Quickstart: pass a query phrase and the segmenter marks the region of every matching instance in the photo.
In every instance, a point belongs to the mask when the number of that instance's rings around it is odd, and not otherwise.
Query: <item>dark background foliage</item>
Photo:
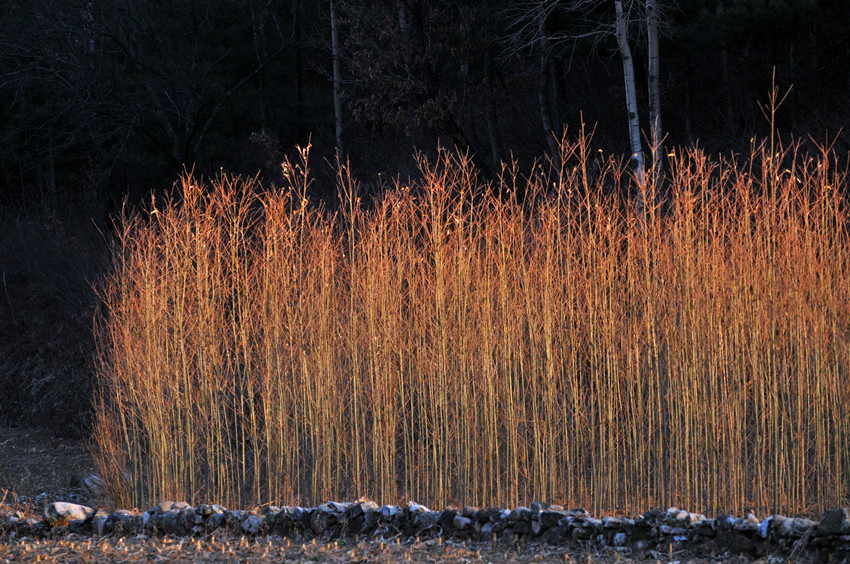
[[[268,185],[280,180],[280,161],[298,145],[313,144],[313,198],[332,206],[335,140],[329,0],[116,0],[6,0],[0,20],[0,421],[39,424],[72,434],[85,429],[93,342],[91,323],[97,301],[93,286],[105,266],[112,219],[125,204],[131,208],[149,201],[151,191],[165,192],[186,169],[208,177],[223,171],[258,177]],[[549,151],[540,108],[547,105],[554,135],[577,134],[583,122],[596,127],[594,146],[614,155],[629,153],[621,61],[612,29],[613,2],[582,0],[494,1],[336,0],[341,38],[344,155],[368,190],[385,184],[375,180],[416,174],[416,151],[432,152],[440,145],[470,152],[484,180],[498,174],[501,161],[515,159],[525,167]],[[711,153],[748,154],[751,142],[771,132],[760,109],[773,85],[789,94],[776,117],[776,131],[786,139],[830,141],[840,155],[850,150],[850,135],[842,129],[850,115],[850,8],[845,0],[662,0],[661,97],[666,146],[699,146]],[[642,120],[647,106],[646,40],[636,15],[631,28]],[[640,1],[627,6],[639,16]]]

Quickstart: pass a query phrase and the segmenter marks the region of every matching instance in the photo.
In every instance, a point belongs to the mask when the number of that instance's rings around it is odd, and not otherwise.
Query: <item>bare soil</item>
[[[58,539],[0,539],[0,562],[44,561],[59,562],[175,562],[382,562],[426,562],[439,563],[462,562],[509,563],[561,562],[611,564],[641,562],[706,564],[710,562],[750,563],[750,559],[736,556],[692,559],[676,554],[650,553],[637,557],[610,549],[602,551],[590,551],[577,547],[550,546],[535,542],[517,543],[456,541],[435,539],[391,542],[346,540],[302,543],[276,537],[249,539],[242,537],[173,538],[169,537],[84,537],[70,534]],[[765,559],[758,561],[765,564],[785,561]]]
[[[23,507],[39,514],[45,505],[54,501],[68,501],[81,504],[103,506],[106,500],[93,500],[85,488],[75,484],[75,478],[96,472],[93,462],[83,441],[79,439],[58,437],[50,431],[41,429],[0,426],[0,499],[9,504]]]

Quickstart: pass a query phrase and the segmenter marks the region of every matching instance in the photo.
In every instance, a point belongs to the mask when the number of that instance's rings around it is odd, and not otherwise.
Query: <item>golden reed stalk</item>
[[[285,163],[286,185],[266,192],[251,180],[223,177],[206,187],[184,177],[178,199],[158,203],[152,213],[124,218],[114,253],[114,270],[102,289],[99,380],[94,435],[99,466],[119,504],[133,507],[168,497],[241,506],[262,503],[293,504],[366,496],[391,504],[410,498],[439,507],[447,503],[513,506],[537,500],[584,506],[598,513],[674,505],[712,513],[750,508],[765,512],[811,513],[850,501],[850,255],[844,181],[826,150],[818,160],[757,150],[747,168],[730,161],[711,161],[697,150],[673,155],[662,199],[654,178],[637,187],[614,159],[589,161],[585,141],[562,145],[564,168],[548,175],[538,170],[525,180],[509,167],[498,181],[482,187],[467,160],[442,153],[438,163],[421,162],[421,180],[396,187],[366,210],[346,167],[339,167],[340,212],[332,214],[307,202],[307,151],[298,164]],[[625,195],[629,189],[645,191],[640,218]]]

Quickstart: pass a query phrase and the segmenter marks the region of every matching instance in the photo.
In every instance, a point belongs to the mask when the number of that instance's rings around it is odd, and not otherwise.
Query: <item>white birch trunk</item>
[[[636,93],[635,79],[632,54],[628,41],[628,22],[623,10],[622,0],[615,0],[616,18],[616,30],[619,49],[622,57],[623,63],[626,97],[628,115],[630,144],[638,182],[643,185],[644,179],[644,160],[640,135],[639,117]]]

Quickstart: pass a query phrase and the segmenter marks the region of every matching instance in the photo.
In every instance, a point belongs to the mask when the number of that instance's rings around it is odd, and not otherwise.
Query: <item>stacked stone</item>
[[[314,508],[269,506],[249,511],[227,509],[219,505],[201,505],[193,507],[184,502],[164,501],[142,513],[123,510],[109,512],[64,502],[51,503],[45,507],[42,520],[26,519],[18,512],[0,510],[0,532],[9,535],[55,535],[67,532],[107,535],[163,535],[186,536],[220,531],[226,534],[330,539],[349,536],[381,540],[401,538],[446,538],[505,541],[530,540],[556,545],[580,543],[589,548],[613,547],[618,550],[633,552],[686,550],[698,553],[724,553],[757,556],[780,553],[801,556],[804,552],[845,558],[850,557],[850,508],[840,508],[825,512],[819,521],[775,515],[760,521],[752,512],[743,518],[725,514],[714,519],[675,508],[650,511],[632,518],[614,517],[594,518],[582,509],[567,510],[561,506],[539,503],[511,509],[465,507],[434,511],[413,502],[404,507],[385,505],[381,507],[371,501],[329,502]]]

